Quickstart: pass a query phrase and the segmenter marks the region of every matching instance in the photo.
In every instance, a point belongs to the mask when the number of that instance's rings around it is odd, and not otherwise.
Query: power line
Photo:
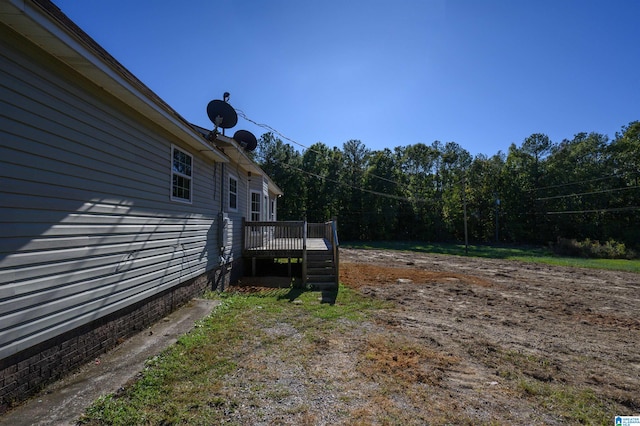
[[[581,184],[595,182],[605,180],[612,178],[618,178],[625,177],[618,174],[615,174],[597,178],[580,181],[570,182],[561,184],[551,185],[543,187],[529,189],[528,192],[534,191],[538,191],[548,189],[552,189]],[[635,172],[631,174],[638,174]]]
[[[614,212],[627,211],[640,210],[640,206],[635,206],[631,207],[612,208],[604,209],[581,210],[567,211],[559,211],[547,212],[544,214],[549,215],[572,214],[591,213],[599,213]]]
[[[640,186],[629,186],[631,187],[618,188],[596,191],[580,193],[552,196],[550,197],[536,198],[536,201],[541,201],[555,199],[578,196],[587,195],[599,194],[606,193],[624,191],[626,190],[640,188]]]
[[[324,176],[295,167],[288,164],[281,164],[286,168],[287,168],[324,180],[353,189],[364,192],[383,197],[388,198],[394,199],[402,201],[423,203],[427,203],[430,201],[424,199],[404,197],[380,192],[352,185]]]
[[[398,196],[351,185],[334,179],[311,172],[283,163],[282,166],[308,175],[317,178],[356,190],[387,198],[403,201],[423,203],[430,203],[430,200]],[[236,109],[238,115],[249,122],[270,132],[304,149],[323,156],[327,154],[311,148],[300,143],[293,139],[288,137],[269,125],[257,122],[248,117],[242,110]],[[589,210],[545,212],[548,215],[591,213],[598,213],[640,210],[640,207],[623,207],[621,208],[597,209]],[[640,188],[640,186],[633,186],[631,187],[619,188],[581,193],[537,198],[536,201],[541,201],[575,196],[599,194],[626,190]],[[600,181],[622,176],[616,174],[582,181],[572,182],[531,189],[530,191],[535,191],[558,188],[575,185]],[[367,175],[394,184],[406,190],[407,188],[400,182],[370,173]]]
[[[268,125],[263,123],[259,123],[246,116],[246,114],[241,109],[236,109],[237,114],[242,118],[252,123],[257,126],[269,131],[277,135],[281,138],[301,147],[306,150],[310,151],[323,156],[326,154],[319,151],[311,148],[300,143],[284,135],[280,132],[272,127]],[[372,173],[368,173],[369,176],[392,183],[398,186],[402,186],[402,184],[396,181],[380,176],[376,175]]]

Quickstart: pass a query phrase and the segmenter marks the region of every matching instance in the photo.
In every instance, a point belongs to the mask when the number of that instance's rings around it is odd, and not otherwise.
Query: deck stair
[[[337,281],[336,270],[336,265],[332,251],[312,251],[307,252],[306,279],[306,283],[308,287],[319,290],[324,290],[335,289]]]
[[[333,291],[338,289],[339,266],[339,245],[337,231],[337,224],[335,220],[323,223],[309,223],[305,221],[297,221],[279,222],[275,221],[257,222],[247,222],[243,220],[243,257],[251,262],[252,275],[255,275],[256,265],[256,259],[296,258],[302,260],[302,283],[307,287],[322,291],[329,290]]]

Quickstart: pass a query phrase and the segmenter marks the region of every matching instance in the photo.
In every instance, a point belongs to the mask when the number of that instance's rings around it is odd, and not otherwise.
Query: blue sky
[[[57,6],[135,75],[188,120],[204,127],[213,127],[205,112],[207,103],[230,91],[230,103],[255,122],[264,123],[305,147],[317,142],[340,147],[349,139],[359,139],[372,150],[419,143],[455,141],[473,155],[506,152],[511,143],[519,144],[532,133],[545,133],[556,143],[579,132],[599,132],[613,138],[623,125],[640,118],[640,0],[358,0],[187,0],[182,2],[158,0],[53,0]],[[259,136],[266,130],[240,118],[237,126],[226,134],[245,128]]]

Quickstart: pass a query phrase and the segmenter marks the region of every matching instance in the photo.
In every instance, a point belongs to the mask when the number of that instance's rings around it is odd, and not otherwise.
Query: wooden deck
[[[302,262],[302,279],[304,283],[314,282],[320,286],[324,286],[329,283],[337,288],[339,263],[337,230],[336,223],[332,221],[324,223],[309,223],[302,221],[291,221],[287,222],[244,222],[243,231],[243,257],[251,260],[252,274],[255,273],[256,259],[299,258]]]
[[[280,255],[285,255],[282,257],[301,257],[304,248],[305,242],[303,238],[274,238],[263,242],[264,244],[257,246],[244,248],[244,255],[250,257],[277,257]],[[306,251],[330,251],[332,248],[330,242],[323,238],[308,238],[306,241]]]

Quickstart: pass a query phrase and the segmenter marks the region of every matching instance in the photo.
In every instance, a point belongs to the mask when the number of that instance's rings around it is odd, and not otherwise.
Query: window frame
[[[260,191],[252,190],[250,192],[250,198],[249,215],[250,221],[254,222],[255,221],[259,221],[263,220],[262,217],[263,214],[262,209],[262,194]],[[257,202],[257,210],[254,210],[254,204],[256,204],[254,201],[254,196],[256,196]],[[254,220],[254,215],[257,215],[257,220]]]
[[[171,146],[170,165],[170,200],[173,201],[189,204],[193,204],[193,191],[194,169],[194,158],[192,154],[180,147],[172,144]],[[188,180],[188,198],[182,197],[175,195],[174,190],[176,187],[174,183],[174,178],[177,177]],[[175,155],[176,151],[182,154],[189,159],[188,170],[189,173],[181,172],[174,167]],[[177,188],[183,188],[182,186]]]
[[[227,177],[227,205],[228,211],[236,212],[238,211],[239,195],[239,182],[238,177],[230,173],[229,173]],[[235,181],[235,192],[231,192],[231,180]],[[235,197],[235,206],[231,207],[231,197],[233,194]]]

